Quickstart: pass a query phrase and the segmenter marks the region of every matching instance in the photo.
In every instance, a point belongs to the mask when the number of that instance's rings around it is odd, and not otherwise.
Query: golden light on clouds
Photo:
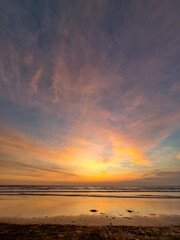
[[[171,4],[149,1],[147,5],[140,1],[137,5],[132,1],[117,1],[117,5],[110,1],[75,1],[71,4],[59,1],[6,1],[1,5],[3,13],[0,17],[0,109],[1,113],[0,124],[0,183],[24,183],[71,183],[110,182],[140,184],[147,183],[166,184],[176,184],[180,163],[179,159],[180,139],[179,79],[180,75],[178,58],[179,50],[179,15],[175,0]]]

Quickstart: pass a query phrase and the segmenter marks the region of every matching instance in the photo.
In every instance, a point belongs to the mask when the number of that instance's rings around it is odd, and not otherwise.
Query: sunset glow
[[[178,60],[180,56],[180,38],[179,29],[180,15],[177,10],[178,1],[162,1],[122,1],[91,0],[87,1],[8,1],[1,2],[0,27],[0,130],[0,184],[30,184],[99,183],[106,184],[111,183],[131,185],[178,185],[180,181],[180,66]]]

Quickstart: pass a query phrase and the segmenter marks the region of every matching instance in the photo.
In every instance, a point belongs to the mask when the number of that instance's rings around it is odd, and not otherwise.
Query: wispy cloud
[[[31,83],[30,82],[30,87],[28,91],[30,97],[31,97],[37,94],[38,92],[38,83],[41,77],[43,70],[42,68],[39,68],[33,77]]]
[[[163,140],[175,132],[179,127],[180,118],[179,101],[179,66],[178,62],[179,52],[179,13],[177,1],[148,1],[145,5],[143,1],[78,1],[42,1],[14,2],[7,0],[1,5],[0,28],[1,33],[0,42],[0,98],[2,102],[3,116],[1,120],[2,128],[0,135],[3,154],[10,154],[7,158],[7,168],[12,168],[13,163],[9,163],[9,157],[16,159],[16,165],[25,163],[24,168],[33,168],[32,159],[38,159],[39,171],[44,171],[40,162],[54,164],[67,170],[69,174],[76,174],[84,179],[87,173],[89,181],[98,178],[110,181],[118,180],[117,168],[121,175],[122,179],[140,177],[149,170],[159,168],[166,170],[162,159],[155,151]],[[161,156],[167,151],[161,149]],[[48,171],[55,169],[51,166]]]

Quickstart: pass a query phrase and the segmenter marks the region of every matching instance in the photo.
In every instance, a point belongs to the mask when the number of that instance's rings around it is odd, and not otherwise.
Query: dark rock
[[[97,212],[97,210],[95,209],[91,209],[90,212]]]
[[[126,210],[127,212],[132,213],[134,211],[130,210]]]

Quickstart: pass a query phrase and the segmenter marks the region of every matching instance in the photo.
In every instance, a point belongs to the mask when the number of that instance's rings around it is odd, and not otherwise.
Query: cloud
[[[172,92],[180,92],[180,81],[176,82],[172,85],[172,86],[170,90]]]
[[[146,5],[141,1],[128,2],[94,1],[85,2],[81,1],[46,1],[12,2],[8,0],[1,6],[2,12],[0,19],[0,48],[1,52],[0,61],[0,98],[2,102],[3,116],[0,123],[7,126],[1,133],[1,138],[4,154],[8,153],[23,163],[30,162],[30,158],[55,164],[73,173],[83,177],[87,174],[91,180],[99,177],[103,179],[118,179],[118,174],[113,177],[117,169],[123,176],[129,178],[131,174],[138,177],[135,172],[142,169],[142,176],[145,172],[144,168],[156,168],[158,160],[150,150],[157,148],[160,143],[179,128],[180,114],[178,102],[179,98],[177,94],[179,87],[179,68],[178,61],[179,47],[178,24],[180,15],[177,9],[177,2],[161,1],[157,2],[149,1]],[[163,148],[161,155],[165,154]],[[164,168],[162,162],[160,168]]]
[[[167,186],[176,186],[180,185],[178,184],[180,180],[180,172],[178,171],[167,171],[159,170],[155,170],[153,171],[148,173],[144,175],[145,176],[138,179],[137,177],[134,181],[124,181],[120,183],[124,185],[128,185],[139,186],[148,185],[152,186],[153,185],[158,186],[162,185]]]
[[[37,177],[39,172],[48,173],[57,173],[59,177],[76,176],[75,174],[71,173],[64,169],[59,168],[57,165],[46,162],[38,161],[40,160],[36,159],[28,163],[12,160],[11,161],[6,159],[1,158],[0,161],[2,169],[5,170],[7,169],[12,171],[12,169],[16,169],[16,173],[14,172],[15,175],[18,175],[20,171],[23,171],[25,176],[26,175],[32,176],[30,174],[37,173],[36,175]],[[25,173],[26,171],[26,174]]]
[[[39,68],[33,77],[31,83],[30,82],[30,87],[28,91],[30,97],[31,97],[36,94],[38,93],[38,83],[41,77],[43,70],[42,68]]]
[[[4,85],[8,85],[9,83],[9,79],[6,77],[4,68],[1,62],[0,64],[0,70],[1,80],[3,81]]]
[[[13,178],[17,180],[22,180],[24,177],[24,180],[33,181],[38,180],[43,181],[49,177],[49,182],[56,181],[64,181],[64,179],[74,181],[78,178],[79,180],[78,174],[72,172],[66,164],[63,164],[58,150],[53,148],[48,147],[37,141],[36,142],[17,132],[9,131],[9,133],[6,128],[6,132],[1,130],[0,138],[1,148],[1,156],[0,160],[1,168],[1,176],[0,180]]]

